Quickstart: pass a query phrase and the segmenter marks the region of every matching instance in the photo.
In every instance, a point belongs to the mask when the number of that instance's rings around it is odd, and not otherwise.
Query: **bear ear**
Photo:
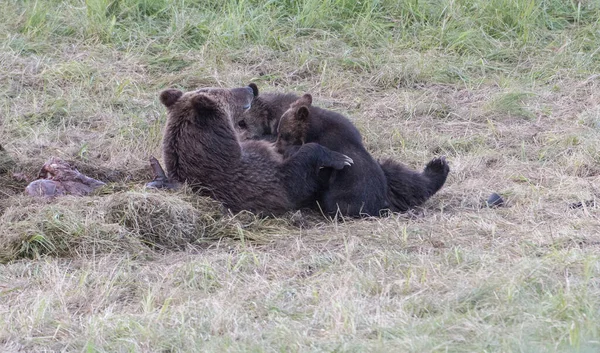
[[[259,96],[259,90],[256,84],[255,83],[251,83],[247,85],[252,89],[253,93],[253,94],[255,98]]]
[[[303,106],[299,107],[295,115],[296,119],[301,121],[305,121],[308,120],[309,116],[309,110],[307,106]]]
[[[312,95],[307,93],[303,95],[299,100],[303,105],[310,106],[312,105]]]
[[[203,94],[199,94],[194,97],[191,100],[192,107],[201,115],[205,115],[214,113],[218,109],[218,105],[216,101],[207,96]]]
[[[175,89],[169,89],[162,91],[160,94],[160,99],[161,103],[167,107],[171,107],[174,103],[176,103],[183,94],[183,92],[179,90]]]

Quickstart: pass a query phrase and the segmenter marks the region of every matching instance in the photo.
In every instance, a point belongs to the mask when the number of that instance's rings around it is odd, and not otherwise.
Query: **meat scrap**
[[[51,157],[42,167],[38,175],[38,179],[30,183],[25,190],[28,195],[42,197],[54,197],[66,195],[84,196],[89,194],[96,189],[107,184],[89,177],[81,173],[60,158],[56,157]]]

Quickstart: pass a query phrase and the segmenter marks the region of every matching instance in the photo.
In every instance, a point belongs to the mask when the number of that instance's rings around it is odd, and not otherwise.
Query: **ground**
[[[594,352],[600,350],[600,223],[598,206],[591,201],[572,209],[570,204],[599,198],[600,162],[600,5],[597,1],[521,0],[469,0],[356,2],[336,0],[259,1],[75,0],[7,0],[0,12],[0,146],[0,236],[0,351],[213,351]],[[367,148],[376,157],[392,156],[417,169],[435,156],[446,155],[452,170],[445,187],[416,212],[370,220],[329,221],[315,214],[294,214],[278,219],[259,220],[247,214],[225,216],[217,204],[184,190],[174,193],[143,190],[150,177],[148,156],[160,156],[160,139],[166,116],[157,94],[168,86],[186,90],[204,86],[238,86],[255,81],[263,91],[312,93],[316,104],[347,114],[362,132]],[[45,161],[53,155],[67,160],[89,176],[111,182],[93,196],[43,202],[27,198],[20,192]],[[505,197],[506,208],[485,208],[482,204],[493,191]]]

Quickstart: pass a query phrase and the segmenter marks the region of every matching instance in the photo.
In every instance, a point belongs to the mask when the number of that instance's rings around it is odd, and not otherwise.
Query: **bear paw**
[[[354,162],[351,158],[343,154],[333,151],[329,151],[329,155],[323,163],[323,167],[330,167],[339,170],[343,169],[346,166],[351,166]]]
[[[436,158],[432,160],[426,165],[424,173],[429,176],[447,176],[450,170],[448,162],[446,160],[445,156],[441,156],[443,157]]]

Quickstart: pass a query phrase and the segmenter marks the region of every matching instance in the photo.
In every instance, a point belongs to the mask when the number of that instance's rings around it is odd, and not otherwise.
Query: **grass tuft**
[[[112,195],[106,202],[106,221],[110,223],[117,223],[139,238],[143,242],[152,248],[173,250],[182,249],[191,244],[202,242],[218,240],[224,237],[237,237],[237,230],[229,224],[227,218],[219,208],[219,204],[211,199],[192,196],[182,198],[181,195],[172,195],[132,192]]]
[[[81,203],[70,197],[55,201],[44,201],[19,196],[11,198],[10,204],[0,216],[0,262],[4,263],[24,258],[37,259],[43,256],[64,257],[77,257],[116,252],[137,255],[142,254],[148,250],[163,252],[204,246],[225,238],[248,240],[257,243],[269,243],[286,234],[287,223],[283,220],[263,220],[249,214],[232,217],[223,212],[221,205],[212,199],[186,194],[174,194],[128,191],[86,200]]]
[[[68,257],[78,257],[98,253],[121,252],[138,253],[142,251],[142,247],[118,227],[104,222],[94,209],[94,201],[88,201],[83,205],[74,204],[73,200],[65,199],[55,204],[51,203],[42,203],[23,197],[19,197],[12,200],[11,206],[7,208],[0,218],[1,222],[0,229],[0,262],[4,263],[24,258],[35,259],[45,256]]]

